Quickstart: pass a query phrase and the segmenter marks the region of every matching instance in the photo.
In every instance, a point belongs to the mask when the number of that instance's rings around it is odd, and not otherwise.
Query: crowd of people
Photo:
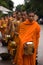
[[[20,23],[23,22],[27,18],[27,14],[26,11],[21,13],[21,12],[13,12],[12,16],[5,16],[5,17],[2,17],[0,18],[0,29],[3,26],[3,28],[5,29],[5,32],[7,30],[7,32],[10,30],[11,27],[11,25],[12,27],[15,27],[14,23],[16,24],[16,23]],[[12,28],[15,29],[15,28]],[[3,31],[4,32],[4,31]],[[4,34],[4,33],[3,34]]]
[[[20,12],[15,12],[17,11],[13,12],[12,16],[8,17],[10,16],[5,17],[7,16],[3,17],[1,17],[0,20],[0,30],[2,34],[2,40],[5,40],[6,36],[6,35],[10,35],[11,36],[7,43],[8,47],[9,54],[10,52],[12,54],[11,50],[13,50],[9,47],[9,43],[12,41],[15,41],[17,45],[17,48],[15,57],[13,59],[13,64],[22,65],[35,65],[36,63],[36,55],[38,48],[39,41],[40,33],[40,27],[36,20],[37,19],[34,19],[35,14],[32,12],[27,13],[26,11]],[[22,53],[24,53],[23,48],[23,47],[26,42],[33,42],[34,44],[34,54],[32,55],[26,55]],[[9,42],[9,40],[10,40],[10,41]]]

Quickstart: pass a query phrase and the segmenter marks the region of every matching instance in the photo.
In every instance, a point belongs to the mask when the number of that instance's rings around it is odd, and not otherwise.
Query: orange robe
[[[20,43],[18,45],[17,52],[15,57],[14,62],[15,63],[18,65],[35,65],[36,61],[36,51],[38,47],[38,43],[39,45],[38,41],[40,36],[40,27],[38,23],[34,21],[32,22],[31,22],[28,20],[26,21],[22,23],[21,22],[19,33]],[[23,55],[23,47],[24,43],[29,42],[29,41],[33,41],[34,43],[34,54],[31,56],[27,56]]]
[[[2,35],[4,38],[5,29],[6,28],[3,28],[1,29]],[[1,20],[1,24],[2,28],[5,22],[5,20]]]

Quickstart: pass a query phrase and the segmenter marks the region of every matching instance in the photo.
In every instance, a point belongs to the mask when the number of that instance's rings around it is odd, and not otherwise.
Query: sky
[[[14,6],[17,6],[19,4],[24,4],[24,0],[11,0],[14,2]]]

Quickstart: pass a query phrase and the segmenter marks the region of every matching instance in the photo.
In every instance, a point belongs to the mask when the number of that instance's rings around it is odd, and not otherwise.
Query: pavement
[[[38,51],[38,65],[43,65],[43,25],[41,25],[41,29],[40,36],[39,46]]]

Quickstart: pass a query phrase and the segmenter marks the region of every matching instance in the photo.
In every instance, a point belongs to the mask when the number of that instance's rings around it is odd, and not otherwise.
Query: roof
[[[12,11],[2,6],[0,6],[0,11],[12,12]]]

